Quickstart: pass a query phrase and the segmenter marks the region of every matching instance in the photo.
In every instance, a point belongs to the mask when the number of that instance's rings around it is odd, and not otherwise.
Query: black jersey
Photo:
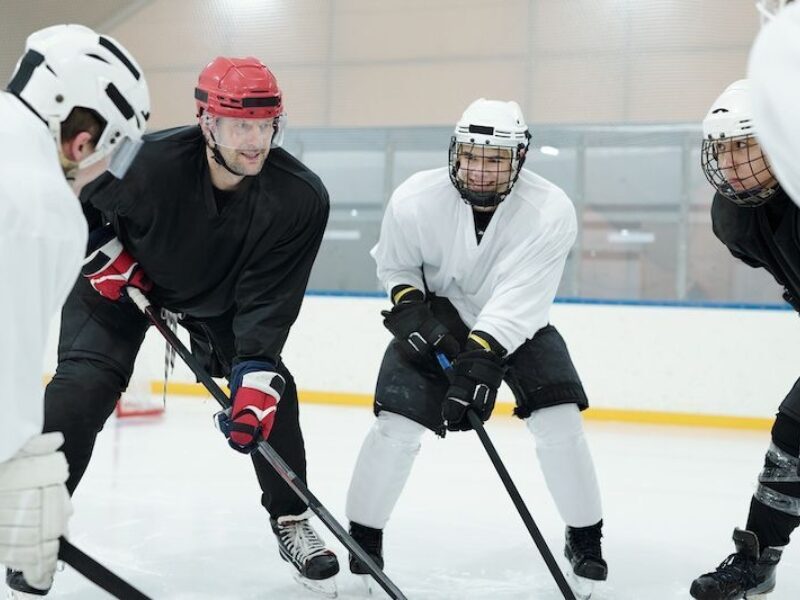
[[[733,255],[754,268],[762,267],[772,274],[775,279],[793,297],[790,301],[800,311],[800,306],[795,299],[800,299],[800,237],[797,232],[800,221],[800,211],[783,190],[779,188],[766,203],[757,207],[745,207],[739,206],[718,194],[714,197],[711,213],[714,233],[728,248]]]
[[[201,319],[232,312],[237,361],[256,359],[276,361],[299,311],[310,272],[320,244],[329,213],[328,193],[318,177],[285,150],[272,149],[259,176],[246,177],[235,191],[223,193],[212,186],[206,155],[206,145],[199,127],[186,127],[150,134],[122,182],[106,175],[88,185],[80,199],[101,211],[105,220],[111,223],[124,246],[138,261],[155,286],[149,296],[154,304]]]

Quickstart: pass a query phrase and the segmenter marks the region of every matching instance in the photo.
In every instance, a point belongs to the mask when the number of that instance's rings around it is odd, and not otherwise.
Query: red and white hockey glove
[[[235,366],[231,374],[231,383],[232,407],[228,415],[218,417],[220,428],[226,436],[232,448],[243,453],[250,453],[262,439],[266,440],[270,434],[275,418],[278,403],[285,388],[285,379],[274,370],[275,366],[268,362],[254,361],[245,361]]]
[[[109,224],[100,229],[90,233],[88,255],[84,260],[82,268],[82,275],[87,278],[94,289],[104,297],[113,301],[117,301],[123,296],[125,287],[130,286],[138,288],[144,292],[151,291],[153,284],[144,273],[139,264],[124,248]]]

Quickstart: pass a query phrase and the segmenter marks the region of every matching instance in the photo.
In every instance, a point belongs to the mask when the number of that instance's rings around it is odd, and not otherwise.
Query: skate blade
[[[40,595],[31,594],[14,590],[8,590],[6,597],[5,595],[6,600],[31,600],[35,599],[40,600],[44,597]]]
[[[335,577],[331,577],[323,580],[314,580],[304,577],[298,573],[293,573],[294,580],[307,589],[328,598],[334,599],[338,597],[338,592]]]
[[[373,579],[368,575],[357,575],[358,579],[360,580],[363,592],[367,596],[372,597],[374,594],[373,583]]]
[[[385,591],[375,580],[371,575],[355,575],[360,579],[364,595],[374,600],[391,600],[389,595]]]
[[[578,600],[588,600],[591,598],[594,588],[596,582],[593,580],[578,576],[571,572],[566,574],[566,578],[569,585],[577,599]]]

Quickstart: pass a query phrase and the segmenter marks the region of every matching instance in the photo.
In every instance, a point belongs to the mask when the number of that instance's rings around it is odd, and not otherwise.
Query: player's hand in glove
[[[72,513],[70,497],[64,484],[68,476],[68,465],[63,453],[57,450],[65,440],[60,432],[34,436],[10,459],[0,464],[0,563],[15,571],[22,571],[26,583],[36,589],[46,591],[52,584],[59,548],[59,537],[66,534],[68,518]]]
[[[425,301],[423,292],[411,286],[396,286],[392,291],[393,308],[389,311],[381,311],[385,326],[400,343],[400,347],[406,356],[417,362],[428,362],[432,359],[434,351],[441,352],[452,360],[460,351],[460,345],[456,339],[434,315]]]
[[[260,441],[267,439],[274,423],[278,403],[285,388],[285,379],[275,371],[275,366],[269,362],[255,361],[244,361],[234,367],[231,374],[231,387],[232,407],[216,415],[217,423],[220,429],[227,437],[231,448],[244,453],[250,453]]]
[[[108,300],[117,301],[124,295],[124,288],[130,286],[138,288],[144,292],[152,290],[152,283],[146,276],[136,260],[125,250],[109,224],[89,234],[88,254],[83,263],[82,275],[87,278],[94,289]]]
[[[465,350],[457,356],[453,364],[451,383],[447,391],[442,408],[442,415],[445,427],[451,431],[462,431],[472,429],[465,413],[469,408],[473,409],[483,422],[487,421],[493,410],[498,390],[506,370],[501,357],[505,354],[505,350],[487,334],[480,332],[472,332],[468,338]]]

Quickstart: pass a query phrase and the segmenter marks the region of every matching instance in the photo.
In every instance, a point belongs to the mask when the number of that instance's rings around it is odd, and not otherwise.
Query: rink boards
[[[551,322],[563,333],[593,406],[586,416],[591,419],[755,429],[768,428],[777,407],[798,376],[800,321],[793,311],[770,308],[743,308],[646,304],[618,304],[559,302],[552,307]],[[379,312],[388,302],[380,297],[308,295],[285,348],[284,360],[296,378],[302,402],[371,406],[374,382],[389,334],[382,326]],[[149,332],[137,363],[134,385],[159,394],[162,389],[164,343],[154,330]],[[192,396],[206,394],[183,365],[178,363],[169,383],[169,393]],[[499,394],[497,414],[511,414],[513,398],[505,386]],[[44,373],[54,372],[57,323],[54,323]]]

